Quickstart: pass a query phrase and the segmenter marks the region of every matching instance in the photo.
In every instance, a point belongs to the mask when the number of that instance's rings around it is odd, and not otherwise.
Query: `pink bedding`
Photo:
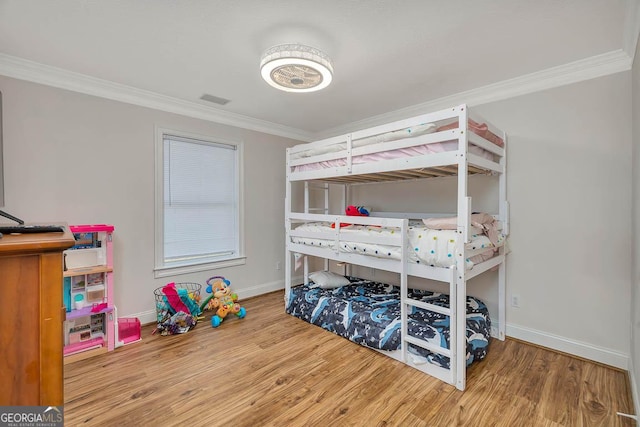
[[[457,150],[458,146],[458,140],[452,140],[439,143],[435,143],[404,148],[352,157],[352,164],[362,164],[386,160],[411,157],[420,155],[438,153]],[[337,159],[295,166],[294,171],[298,172],[318,170],[334,167],[346,166],[346,158]],[[494,160],[493,154],[478,147],[474,146],[470,146],[468,150],[472,153],[491,160]]]
[[[499,236],[498,225],[495,219],[490,215],[486,213],[473,213],[470,218],[472,227],[475,227],[488,237],[493,245],[498,246]],[[428,229],[449,230],[457,230],[457,217],[444,217],[442,218],[430,218],[422,220],[425,225]]]
[[[469,130],[478,135],[486,139],[491,142],[500,147],[504,147],[504,140],[492,132],[488,129],[488,125],[484,123],[478,123],[472,120],[473,119],[468,119]],[[457,120],[453,122],[446,125],[441,126],[437,128],[436,132],[447,130],[454,129],[458,127],[458,122]]]

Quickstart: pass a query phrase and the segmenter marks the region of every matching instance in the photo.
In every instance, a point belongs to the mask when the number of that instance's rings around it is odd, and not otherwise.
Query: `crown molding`
[[[630,70],[632,65],[631,59],[622,49],[603,54],[507,80],[418,104],[361,120],[314,134],[314,140],[323,139],[415,116],[446,108],[464,103],[470,106],[480,105],[498,101],[595,78]]]
[[[472,106],[485,104],[595,78],[630,70],[633,60],[626,50],[621,49],[544,70],[400,109],[315,133],[310,132],[221,110],[203,105],[57,68],[0,53],[0,75],[82,93],[167,112],[307,142],[342,134],[418,115],[463,103]],[[626,28],[640,28],[640,20],[636,19],[625,24]],[[640,15],[640,7],[637,7],[638,0],[629,0],[629,4],[636,5],[634,11],[636,17]],[[625,30],[625,34],[630,34],[632,30]],[[627,36],[625,40],[632,41]],[[635,54],[635,43],[633,49]]]
[[[640,0],[626,0],[624,21],[623,28],[623,51],[631,58],[631,62],[633,62],[640,33]]]
[[[0,74],[5,76],[108,99],[162,111],[265,133],[302,141],[312,141],[312,133],[266,121],[175,98],[85,75],[0,53]]]

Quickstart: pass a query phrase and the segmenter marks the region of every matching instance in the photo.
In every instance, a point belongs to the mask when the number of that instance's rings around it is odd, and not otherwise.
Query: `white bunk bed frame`
[[[499,176],[499,203],[497,217],[505,235],[509,233],[509,207],[506,199],[506,135],[486,120],[470,112],[465,104],[455,107],[307,144],[303,144],[287,149],[286,172],[285,228],[286,233],[285,282],[285,305],[289,299],[292,285],[292,266],[294,254],[309,255],[325,259],[325,269],[331,260],[399,273],[401,293],[401,350],[380,352],[463,390],[466,384],[466,281],[493,268],[498,267],[498,317],[497,336],[492,325],[493,336],[501,340],[505,340],[505,247],[501,247],[494,257],[467,270],[465,266],[465,244],[470,227],[471,201],[467,190],[468,176],[476,174],[494,174]],[[399,215],[360,217],[329,214],[329,184],[343,184],[343,201],[347,205],[348,185],[356,183],[407,180],[457,175],[457,227],[456,264],[448,269],[409,262],[407,244],[408,218],[422,218],[426,216]],[[371,237],[355,239],[341,232],[340,222],[344,223],[398,227],[402,232],[383,241],[375,238],[375,243],[401,247],[401,261],[336,251],[332,249],[293,243],[292,236],[329,239],[338,244],[342,241],[373,243]],[[450,349],[444,349],[408,335],[407,330],[408,306],[418,307],[450,316]],[[458,140],[457,150],[396,159],[357,164],[352,163],[352,158],[359,155],[450,140]],[[449,283],[450,309],[407,298],[408,275]],[[432,122],[449,122],[457,119],[459,128],[409,138],[354,148],[351,142],[358,139]],[[450,370],[428,363],[415,363],[408,355],[408,343],[450,357]],[[502,148],[468,130],[468,118],[489,125],[489,130],[503,139],[505,144]],[[313,221],[326,221],[335,223],[335,230],[329,233],[309,235],[294,229],[295,224]],[[304,182],[304,213],[293,212],[292,185],[296,182]],[[344,159],[344,165],[325,169],[297,171],[296,166],[333,159]],[[300,153],[310,148],[319,148],[341,143],[344,148],[334,152],[301,158]],[[315,210],[310,207],[310,190],[315,188],[324,190],[324,207]],[[497,161],[489,160],[468,151],[472,144],[494,154]],[[304,282],[308,283],[309,269],[306,256],[304,262]]]

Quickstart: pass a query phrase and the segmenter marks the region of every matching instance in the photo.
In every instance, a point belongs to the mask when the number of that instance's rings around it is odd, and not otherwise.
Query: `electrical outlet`
[[[281,263],[282,262],[278,261],[276,263],[276,270],[281,270]]]
[[[519,295],[512,295],[511,298],[511,306],[515,308],[519,308],[520,306],[520,299]]]

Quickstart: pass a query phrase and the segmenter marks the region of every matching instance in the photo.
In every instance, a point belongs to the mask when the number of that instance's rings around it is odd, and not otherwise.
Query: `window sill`
[[[242,265],[246,264],[246,257],[242,256],[237,258],[223,260],[215,262],[209,262],[205,263],[171,267],[154,267],[154,278],[160,278],[179,275],[211,270],[228,267]]]

